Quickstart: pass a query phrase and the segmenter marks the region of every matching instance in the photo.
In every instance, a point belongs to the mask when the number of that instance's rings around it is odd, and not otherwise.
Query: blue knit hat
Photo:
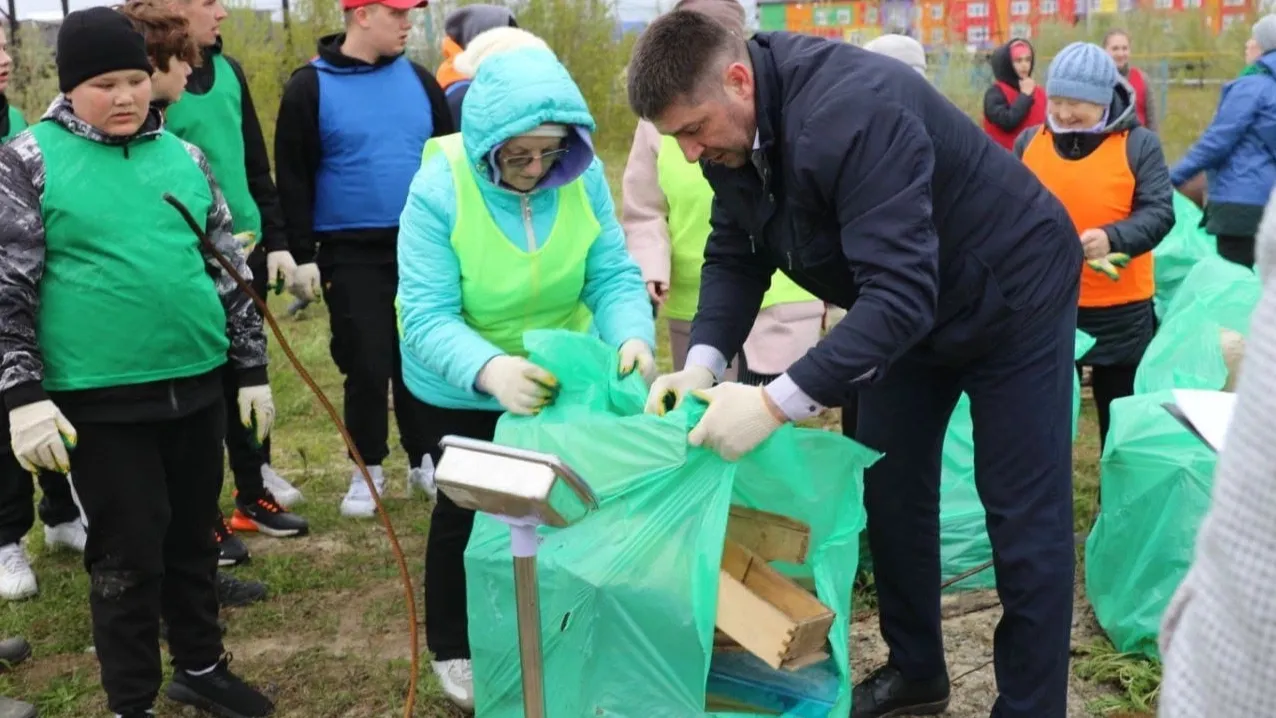
[[[1097,45],[1083,42],[1075,42],[1068,45],[1055,56],[1048,70],[1046,88],[1047,96],[1066,98],[1088,102],[1106,107],[1112,102],[1114,88],[1118,82],[1118,70],[1107,52]]]

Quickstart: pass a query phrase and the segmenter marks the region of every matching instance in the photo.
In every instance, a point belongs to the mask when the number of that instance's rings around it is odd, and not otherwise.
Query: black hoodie
[[[293,256],[298,264],[315,262],[322,251],[324,263],[393,264],[396,260],[397,227],[318,233],[313,230],[315,182],[323,152],[319,123],[320,87],[317,68],[308,63],[295,70],[284,89],[276,125],[275,144],[276,173],[283,212],[288,224]],[[430,70],[412,63],[430,102],[434,137],[450,134],[455,131],[443,92]],[[344,55],[340,50],[346,35],[342,33],[321,38],[318,45],[318,56],[335,67],[368,66],[365,61]],[[378,67],[395,61],[399,56],[381,58],[371,66]]]
[[[1013,132],[1021,128],[1033,108],[1035,100],[1033,95],[1020,94],[1013,102],[1008,102],[1005,95],[996,83],[1000,82],[1018,90],[1020,79],[1013,66],[1010,49],[1015,43],[1023,43],[1031,49],[1033,64],[1030,72],[1035,69],[1035,49],[1026,39],[1014,38],[1009,42],[995,49],[990,58],[990,64],[995,82],[986,92],[984,100],[984,114],[988,121],[1005,132]]]

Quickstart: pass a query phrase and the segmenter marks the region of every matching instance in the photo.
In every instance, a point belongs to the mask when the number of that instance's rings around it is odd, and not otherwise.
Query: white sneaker
[[[14,543],[0,547],[0,598],[8,600],[18,600],[32,597],[38,593],[38,587],[35,575],[30,566],[29,561],[20,544]]]
[[[432,668],[440,683],[444,695],[456,706],[467,712],[474,712],[474,701],[472,663],[470,659],[456,659],[445,661],[432,661]]]
[[[285,509],[289,509],[305,500],[300,490],[294,487],[268,464],[262,464],[261,471],[264,488],[272,494],[277,502]]]
[[[350,486],[340,506],[340,512],[342,516],[353,518],[362,518],[373,517],[376,512],[376,506],[361,471],[356,468],[353,472]],[[385,477],[381,466],[368,466],[368,470],[372,477],[377,490],[378,495],[384,496],[385,482]]]
[[[86,530],[82,522],[77,519],[54,526],[45,526],[44,531],[46,548],[54,550],[62,548],[70,549],[80,553],[84,553],[87,537]]]
[[[431,502],[437,499],[437,488],[434,478],[435,469],[432,457],[428,454],[423,457],[421,467],[410,469],[408,477],[408,493],[410,497],[415,490],[424,491]]]

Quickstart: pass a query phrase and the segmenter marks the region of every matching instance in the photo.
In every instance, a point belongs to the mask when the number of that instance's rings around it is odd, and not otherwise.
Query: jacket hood
[[[130,136],[118,136],[110,135],[84,121],[74,114],[70,101],[62,94],[58,94],[40,121],[55,122],[76,135],[104,145],[125,147],[141,140],[153,139],[159,136],[163,129],[163,113],[153,105],[148,108],[147,116],[138,132]]]
[[[1114,88],[1112,101],[1108,109],[1108,122],[1103,129],[1103,133],[1107,134],[1129,130],[1139,125],[1134,99],[1135,94],[1133,88],[1125,77],[1118,75],[1118,83]]]
[[[1261,56],[1256,60],[1256,64],[1266,69],[1266,71],[1274,77],[1276,77],[1276,51],[1269,51]]]
[[[995,49],[990,57],[990,63],[993,74],[995,80],[1017,87],[1019,78],[1014,69],[1010,54],[1010,47],[1017,43],[1024,43],[1032,50],[1032,64],[1030,72],[1035,70],[1035,63],[1036,57],[1035,48],[1028,40],[1021,38],[1012,38],[1009,42]]]
[[[459,8],[448,15],[445,20],[445,36],[458,46],[457,52],[464,49],[475,36],[486,30],[500,26],[518,27],[514,15],[508,8],[487,4],[474,4]]]
[[[490,156],[510,139],[546,123],[564,124],[574,129],[567,138],[567,155],[557,163],[538,189],[547,189],[569,183],[582,175],[595,158],[590,135],[595,130],[595,122],[580,91],[565,68],[550,51],[535,49],[520,49],[487,57],[480,65],[467,91],[461,129],[467,157],[489,182],[495,178]]]
[[[318,43],[318,57],[332,67],[328,68],[318,68],[322,71],[341,73],[353,73],[370,71],[381,68],[393,63],[401,57],[402,53],[392,56],[385,56],[378,58],[376,62],[370,63],[360,59],[351,57],[343,54],[341,48],[346,38],[346,33],[337,33],[321,37]]]

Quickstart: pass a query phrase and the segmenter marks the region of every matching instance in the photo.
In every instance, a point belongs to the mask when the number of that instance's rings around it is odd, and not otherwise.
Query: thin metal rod
[[[517,556],[513,559],[523,694],[525,718],[546,718],[544,686],[544,676],[538,582],[536,556]]]

